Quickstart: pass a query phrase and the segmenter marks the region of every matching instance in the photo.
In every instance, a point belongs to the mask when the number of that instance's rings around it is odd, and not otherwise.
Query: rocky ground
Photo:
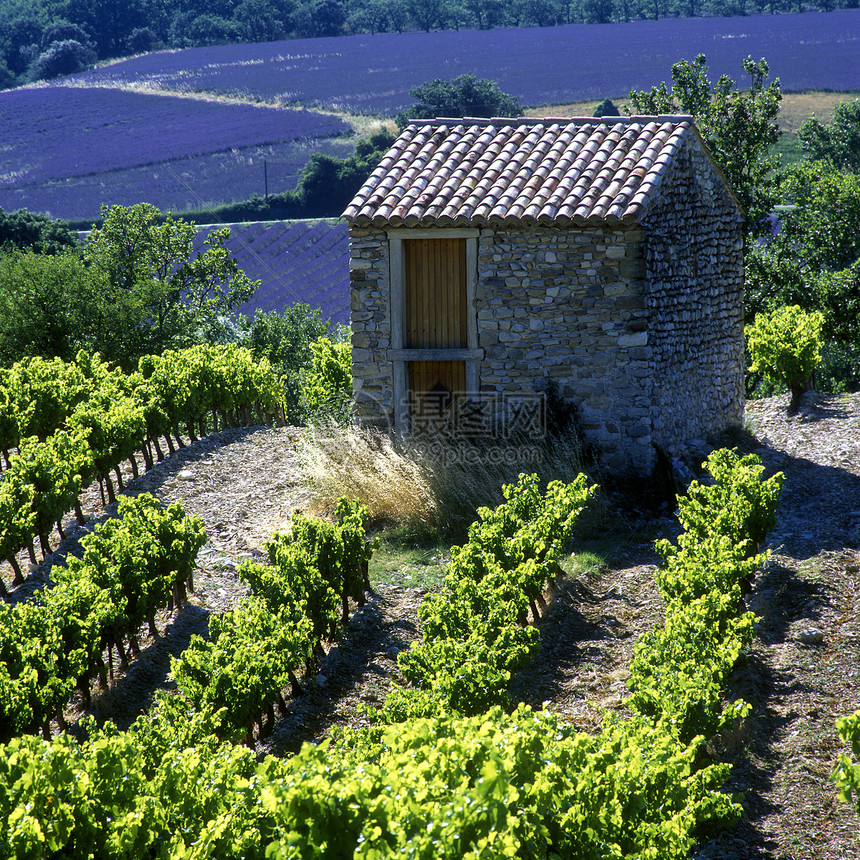
[[[810,395],[797,417],[787,418],[785,397],[749,403],[746,432],[730,442],[760,455],[770,474],[781,469],[786,477],[777,527],[769,539],[770,560],[757,577],[749,605],[760,617],[758,637],[733,674],[731,694],[751,702],[751,715],[735,732],[715,740],[710,750],[735,764],[730,789],[746,793],[745,814],[738,826],[703,843],[694,854],[701,858],[772,858],[780,860],[860,858],[860,816],[837,798],[830,778],[839,752],[847,751],[835,731],[835,719],[860,707],[860,594],[860,395],[836,397]],[[200,555],[192,601],[178,613],[161,613],[158,640],[145,639],[143,652],[108,690],[93,697],[93,712],[125,724],[148,705],[155,690],[169,684],[169,656],[180,653],[194,632],[204,633],[209,614],[231,608],[246,590],[234,573],[242,558],[262,558],[262,543],[310,500],[298,480],[291,443],[295,429],[229,430],[190,445],[129,485],[129,493],[152,492],[166,504],[182,497],[187,512],[203,516],[209,537]],[[629,661],[637,635],[660,621],[663,608],[653,580],[653,539],[677,530],[671,516],[640,518],[630,513],[619,528],[615,517],[606,563],[559,581],[542,623],[542,646],[534,667],[513,682],[513,694],[537,707],[545,703],[586,731],[598,726],[604,709],[621,709]],[[420,634],[416,613],[425,591],[394,582],[378,583],[366,606],[356,612],[340,642],[332,645],[317,677],[307,680],[307,692],[295,700],[264,749],[282,754],[322,735],[334,724],[361,724],[360,705],[380,704],[391,684],[400,680],[395,656]],[[83,532],[70,525],[70,537],[11,596],[19,600],[48,581],[51,563],[59,563]],[[112,511],[102,511],[97,487],[84,499],[91,526]],[[80,702],[72,702],[69,718],[80,712]],[[5,567],[0,572],[8,586],[11,576]]]

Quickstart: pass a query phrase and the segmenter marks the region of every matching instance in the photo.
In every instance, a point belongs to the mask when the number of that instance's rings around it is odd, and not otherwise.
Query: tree
[[[403,129],[410,120],[442,117],[490,117],[497,116],[514,117],[521,116],[523,112],[517,97],[502,92],[494,81],[479,79],[471,74],[463,74],[449,81],[436,79],[410,90],[410,96],[417,100],[416,104],[397,115],[397,123]]]
[[[92,311],[95,326],[94,345],[107,359],[116,361],[125,368],[135,366],[138,356],[213,339],[223,328],[224,320],[232,317],[235,308],[250,298],[259,283],[249,281],[224,246],[229,236],[229,228],[210,231],[205,241],[205,250],[195,254],[193,244],[196,229],[193,224],[167,216],[163,221],[159,209],[143,202],[131,207],[103,207],[104,223],[90,234],[84,249],[84,258],[104,293]]]
[[[94,52],[76,40],[65,40],[52,43],[47,50],[40,54],[34,63],[30,76],[32,80],[46,80],[65,75],[73,74],[86,68],[94,62],[96,58]]]
[[[129,35],[126,40],[126,48],[132,54],[138,54],[147,53],[153,51],[158,43],[158,39],[154,31],[147,26],[142,28],[135,28]]]
[[[313,355],[310,344],[329,334],[329,322],[322,319],[320,309],[313,310],[306,304],[297,303],[284,308],[283,312],[256,313],[252,321],[243,320],[243,344],[251,350],[255,359],[266,358],[279,376],[284,387],[285,407],[288,422],[299,425],[304,420],[305,406],[301,399],[304,370],[310,366]]]
[[[613,20],[614,6],[613,0],[583,0],[582,7],[583,16],[586,23],[608,23]]]
[[[789,206],[779,213],[779,230],[764,242],[751,245],[746,258],[747,318],[788,305],[797,305],[808,311],[820,311],[824,317],[823,333],[827,342],[821,376],[828,388],[860,387],[860,176],[840,172],[823,162],[804,162],[788,172],[783,181],[784,199]]]
[[[53,255],[40,254],[29,250],[0,254],[0,365],[8,366],[21,359],[33,356],[58,357],[71,362],[81,347],[90,345],[90,328],[91,310],[100,301],[98,284],[92,279],[78,253],[70,251]]]
[[[595,109],[593,115],[596,118],[608,116],[620,116],[620,113],[618,109],[611,99],[605,98]]]
[[[293,16],[293,21],[297,34],[303,37],[322,37],[339,35],[342,31],[347,19],[347,14],[343,5],[335,0],[314,0],[314,2],[307,2],[300,5]]]
[[[77,247],[78,243],[77,238],[64,221],[53,219],[46,216],[21,209],[10,213],[0,209],[0,250],[7,251],[14,249],[31,249],[38,253],[50,254]]]
[[[860,173],[860,99],[852,102],[844,102],[837,105],[831,123],[825,126],[814,116],[808,119],[801,125],[798,134],[805,156],[811,160],[821,160],[839,170],[854,173]]]
[[[729,76],[721,76],[712,92],[705,55],[699,53],[693,62],[682,60],[672,66],[673,88],[669,91],[664,82],[648,91],[633,91],[628,95],[627,113],[650,115],[680,113],[690,114],[738,198],[747,216],[751,232],[760,236],[766,229],[764,219],[772,209],[776,199],[775,178],[778,166],[778,157],[768,155],[769,149],[780,137],[777,120],[781,98],[779,78],[764,86],[770,70],[764,58],[757,63],[749,57],[743,61],[744,71],[752,78],[747,91],[740,91]]]
[[[797,412],[801,395],[810,388],[813,373],[821,362],[823,314],[816,312],[806,312],[797,306],[785,306],[769,314],[760,314],[746,331],[747,345],[752,361],[749,371],[756,373],[764,373],[786,384],[792,393],[787,414],[792,415]]]
[[[345,342],[334,342],[326,336],[310,343],[312,358],[309,366],[304,374],[303,398],[309,413],[310,420],[314,422],[335,419],[342,423],[348,418],[350,411],[350,399],[352,392],[352,364],[350,344]]]
[[[286,30],[286,23],[280,16],[276,14],[269,0],[243,0],[236,8],[233,14],[233,20],[238,26],[240,39],[249,42],[261,42],[272,41],[283,38]]]

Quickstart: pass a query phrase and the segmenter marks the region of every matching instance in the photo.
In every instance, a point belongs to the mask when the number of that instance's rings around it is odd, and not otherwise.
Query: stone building
[[[470,412],[487,428],[538,409],[541,395],[554,380],[557,392],[577,411],[584,436],[600,451],[604,466],[618,473],[649,473],[655,464],[655,445],[674,452],[692,438],[701,438],[741,424],[743,407],[743,213],[689,116],[633,117],[612,118],[427,120],[408,125],[344,213],[349,228],[353,373],[356,412],[361,423],[404,433],[429,412]]]

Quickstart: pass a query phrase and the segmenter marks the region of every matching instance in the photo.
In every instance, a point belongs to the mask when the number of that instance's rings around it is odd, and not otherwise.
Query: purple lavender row
[[[717,18],[669,19],[612,24],[426,33],[383,34],[200,48],[141,56],[75,77],[88,82],[151,83],[166,89],[204,90],[298,103],[306,106],[325,105],[360,112],[389,114],[409,104],[408,90],[434,77],[449,78],[468,72],[497,81],[502,89],[520,97],[525,104],[543,104],[618,96],[668,79],[673,62],[705,52],[713,78],[725,73],[737,79],[745,56],[765,57],[786,91],[825,87],[838,90],[860,89],[860,9],[818,13]]]
[[[52,179],[100,174],[113,169],[122,169],[243,148],[333,136],[351,131],[347,125],[335,117],[309,112],[126,92],[101,87],[85,88],[55,87],[0,92],[0,125],[4,130],[4,144],[0,160],[0,187],[16,187]]]

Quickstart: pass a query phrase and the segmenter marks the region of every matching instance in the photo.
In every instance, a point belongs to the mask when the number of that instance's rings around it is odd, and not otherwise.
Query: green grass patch
[[[561,557],[559,565],[568,576],[579,578],[595,578],[605,568],[607,558],[618,548],[618,539],[614,537],[591,539],[587,541],[577,541],[572,552]]]
[[[771,154],[779,154],[781,158],[781,163],[783,167],[798,163],[803,160],[804,156],[800,141],[797,134],[784,132],[776,143],[770,149]]]
[[[402,530],[389,530],[378,535],[380,543],[369,563],[369,578],[373,588],[382,585],[395,585],[406,588],[418,588],[429,591],[438,590],[443,583],[445,568],[450,558],[450,544],[440,539],[417,538]]]

